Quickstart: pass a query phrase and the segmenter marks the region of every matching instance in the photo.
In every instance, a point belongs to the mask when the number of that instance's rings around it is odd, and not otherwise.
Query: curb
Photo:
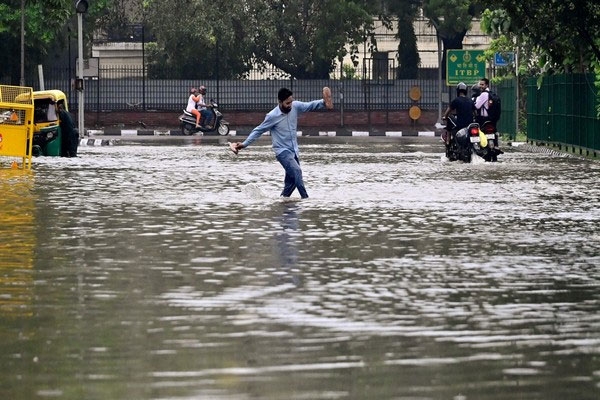
[[[375,132],[369,131],[345,130],[317,131],[308,132],[297,131],[297,136],[323,136],[334,137],[338,136],[347,137],[403,137],[431,137],[440,136],[440,132],[430,131],[414,131],[410,132],[398,131],[381,131]],[[86,130],[86,136],[115,136],[124,137],[147,136],[183,136],[180,130],[171,130],[167,129],[161,130],[148,130],[126,129],[109,129],[105,130]],[[231,130],[227,136],[237,136],[237,130]],[[220,136],[217,134],[211,134],[211,136]],[[242,136],[247,136],[247,134],[239,134]],[[269,135],[268,131],[263,135]],[[190,135],[193,136],[204,136],[202,135]]]
[[[167,129],[159,130],[148,130],[126,129],[117,129],[95,130],[90,129],[86,131],[86,135],[89,136],[183,136],[180,130],[171,130]]]
[[[115,140],[107,139],[80,139],[79,144],[79,146],[110,146],[115,144]]]

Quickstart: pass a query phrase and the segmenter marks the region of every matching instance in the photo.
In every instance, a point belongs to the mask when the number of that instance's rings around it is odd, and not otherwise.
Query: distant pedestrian
[[[66,157],[76,157],[79,143],[79,136],[74,124],[72,117],[69,112],[64,109],[64,103],[60,100],[57,104],[57,108],[59,120],[59,125],[61,129],[61,156]]]
[[[263,122],[252,131],[244,142],[229,143],[231,150],[236,154],[242,149],[250,145],[264,133],[270,131],[272,147],[277,159],[285,170],[284,187],[281,193],[281,197],[289,197],[296,188],[303,199],[309,197],[304,185],[302,171],[300,166],[297,136],[297,122],[299,114],[324,108],[333,109],[331,90],[327,87],[323,87],[323,99],[304,102],[294,100],[292,91],[286,88],[281,88],[278,93],[278,105],[267,114]]]

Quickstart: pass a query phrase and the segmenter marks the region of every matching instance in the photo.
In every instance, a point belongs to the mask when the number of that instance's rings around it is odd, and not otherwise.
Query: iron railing
[[[584,149],[600,150],[600,119],[597,114],[596,108],[598,103],[598,89],[594,86],[594,74],[564,74],[545,77],[538,89],[537,79],[529,79],[527,83],[527,113],[528,117],[527,132],[528,140],[575,146]]]
[[[293,79],[277,71],[254,71],[243,79],[219,80],[151,79],[146,76],[146,71],[140,66],[124,66],[122,67],[100,68],[97,76],[84,78],[84,98],[86,110],[91,111],[142,110],[178,110],[186,105],[190,88],[205,85],[208,89],[207,97],[215,99],[225,111],[252,111],[269,109],[276,100],[277,92],[281,87],[288,87],[293,91],[295,99],[307,101],[320,97],[322,86],[328,86],[332,88],[337,105],[348,110],[385,110],[406,109],[416,104],[423,109],[436,109],[439,97],[437,80],[432,78],[429,69],[423,69],[419,79],[394,79],[395,71],[391,66],[389,70],[365,71],[358,68],[350,80],[340,72],[332,74],[332,79]],[[77,110],[77,97],[73,86],[75,71],[67,68],[47,68],[44,72],[45,87],[64,91],[69,97],[71,110]],[[419,87],[422,96],[416,103],[409,98],[409,91],[415,86]],[[35,75],[27,81],[38,91],[40,86]]]

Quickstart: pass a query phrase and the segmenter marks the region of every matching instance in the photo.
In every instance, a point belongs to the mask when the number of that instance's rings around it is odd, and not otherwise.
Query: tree
[[[25,5],[25,67],[26,75],[30,75],[37,65],[46,61],[50,52],[58,53],[68,46],[69,31],[76,32],[75,5],[74,0],[26,0]],[[17,84],[20,80],[20,60],[16,55],[20,54],[21,38],[21,0],[0,0],[0,80]],[[115,0],[92,0],[85,18],[84,31],[84,44],[91,44],[92,33],[96,27],[95,22],[100,15],[104,15],[107,4],[111,3]]]
[[[149,76],[188,79],[213,79],[217,77],[224,78],[240,77],[251,68],[251,54],[250,30],[259,28],[250,24],[247,6],[244,1],[222,0],[217,2],[205,0],[172,0],[168,2],[160,0],[146,0],[144,11],[156,41],[154,45],[148,46],[149,54]]]
[[[100,13],[94,13],[92,22],[96,34],[101,36],[106,35],[109,39],[114,37],[116,41],[131,34],[131,26],[136,25],[143,24],[145,19],[144,8],[144,0],[91,0],[96,5],[95,9],[103,11]]]
[[[71,0],[27,0],[25,4],[25,70],[30,71],[35,65],[40,63],[51,47],[55,45],[64,45],[66,41],[65,27],[75,10]],[[21,52],[21,0],[0,0],[0,78],[5,81],[9,81],[13,84],[17,84],[20,80],[20,60],[18,56]]]
[[[342,59],[346,53],[345,45],[349,43],[351,51],[358,49],[356,44],[364,42],[372,31],[373,19],[369,7],[373,6],[367,2],[360,3],[352,1],[336,0],[321,1],[317,0],[308,0],[284,3],[279,0],[257,0],[249,4],[250,23],[253,28],[250,33],[254,44],[253,52],[257,60],[273,65],[295,78],[317,78],[326,79],[335,66],[336,59]]]
[[[535,60],[540,72],[552,70],[559,71],[587,71],[591,70],[600,63],[600,3],[583,0],[548,0],[544,2],[533,0],[524,0],[517,2],[505,0],[485,1],[494,11],[488,11],[483,26],[490,33],[497,37],[505,36],[519,43],[529,45],[537,54]]]
[[[417,77],[420,60],[417,45],[417,40],[414,28],[414,22],[421,8],[422,0],[387,0],[386,5],[391,15],[394,15],[397,21],[397,31],[395,37],[399,40],[398,47],[398,58],[397,79],[413,79]]]
[[[430,20],[443,44],[442,71],[442,76],[446,75],[445,71],[446,67],[446,51],[449,49],[463,49],[462,43],[466,34],[471,28],[472,19],[479,13],[479,8],[476,4],[476,0],[424,0],[423,5],[423,11],[425,16]]]
[[[499,48],[518,47],[521,56],[519,68],[532,75],[538,74],[540,82],[546,73],[579,72],[591,72],[595,74],[595,85],[597,89],[597,116],[600,117],[600,3],[583,0],[548,0],[544,2],[538,2],[534,0],[526,0],[515,2],[505,0],[483,1],[493,10],[487,10],[484,16],[482,27],[497,38],[493,44]]]
[[[328,78],[335,65],[335,61],[346,54],[345,46],[349,43],[351,52],[368,37],[372,24],[371,12],[366,11],[377,1],[371,0],[360,3],[342,0],[308,0],[284,3],[278,0],[224,0],[217,2],[205,0],[173,0],[169,2],[157,0],[146,0],[146,14],[156,39],[156,46],[150,52],[149,74],[192,79],[221,77],[228,78],[244,76],[254,65],[273,66],[296,78]]]

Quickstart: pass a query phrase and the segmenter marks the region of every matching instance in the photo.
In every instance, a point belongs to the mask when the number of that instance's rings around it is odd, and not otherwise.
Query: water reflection
[[[600,376],[597,366],[600,294],[600,238],[596,229],[600,220],[600,166],[593,162],[508,149],[500,163],[471,165],[443,163],[441,145],[427,140],[310,139],[302,143],[304,176],[312,197],[307,201],[283,202],[279,197],[281,171],[266,141],[241,156],[233,157],[220,142],[200,142],[125,144],[101,148],[81,148],[79,159],[41,158],[34,160],[35,181],[5,179],[2,193],[19,193],[20,204],[2,200],[12,225],[1,224],[0,232],[18,240],[1,257],[31,265],[28,273],[18,279],[28,291],[29,317],[3,317],[2,331],[0,385],[13,400],[50,397],[73,399],[249,399],[399,399],[597,398]],[[10,219],[27,211],[31,221]],[[15,269],[2,271],[4,277],[13,278]]]
[[[299,214],[301,208],[298,202],[291,201],[282,201],[281,205],[281,216],[277,218],[277,222],[273,229],[276,229],[274,236],[275,236],[277,254],[281,269],[280,273],[284,275],[282,278],[290,278],[295,285],[299,285],[301,280],[297,270],[299,258],[297,244],[301,239],[301,235],[299,223]]]
[[[31,316],[32,312],[33,292],[33,261],[36,242],[34,180],[32,172],[27,170],[0,169],[0,314],[5,317],[14,317]]]

